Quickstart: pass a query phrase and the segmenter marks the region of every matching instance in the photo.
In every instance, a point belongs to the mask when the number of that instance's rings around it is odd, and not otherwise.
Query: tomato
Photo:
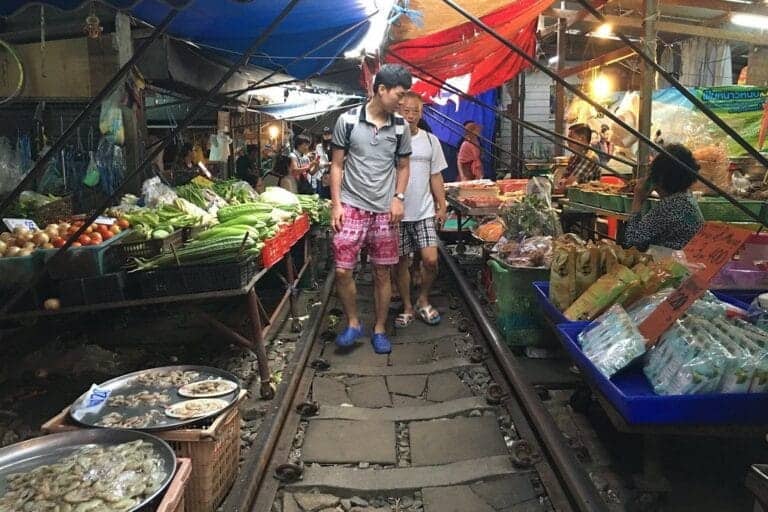
[[[117,224],[110,226],[109,231],[113,234],[117,234],[121,232],[121,229]]]
[[[103,242],[103,238],[101,234],[99,232],[95,232],[90,235],[91,241],[93,245],[97,245]]]
[[[78,238],[78,242],[82,244],[83,245],[90,245],[91,243],[91,239],[89,235],[83,234]]]
[[[121,229],[126,229],[130,227],[130,223],[125,219],[119,219],[117,222],[117,226]]]
[[[103,240],[108,240],[114,236],[114,235],[115,234],[110,231],[106,231],[101,235],[103,236]]]
[[[71,244],[71,247],[80,247],[83,245],[79,242],[75,242]]]
[[[66,240],[63,238],[59,237],[55,237],[51,242],[55,248],[59,248],[63,246],[65,244]]]
[[[103,224],[99,224],[97,230],[98,232],[103,235],[104,233],[109,232],[109,226]]]

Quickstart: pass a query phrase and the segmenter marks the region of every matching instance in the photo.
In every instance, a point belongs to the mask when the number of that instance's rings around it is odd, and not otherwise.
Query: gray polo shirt
[[[345,161],[341,192],[342,203],[370,212],[383,213],[389,212],[395,191],[396,181],[395,152],[399,158],[411,155],[411,136],[406,122],[398,126],[395,120],[399,115],[391,114],[386,125],[378,129],[366,119],[366,110],[364,105],[344,113],[337,120],[333,134],[332,145],[338,149],[348,149]],[[397,148],[397,130],[402,132],[399,150]],[[348,124],[353,126],[348,142],[346,138]]]

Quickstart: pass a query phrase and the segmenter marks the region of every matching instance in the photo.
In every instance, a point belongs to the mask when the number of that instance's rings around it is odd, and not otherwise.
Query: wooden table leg
[[[266,350],[263,328],[261,318],[259,301],[254,288],[247,293],[247,312],[252,329],[253,347],[257,357],[258,367],[261,384],[260,385],[260,394],[263,399],[268,400],[272,399],[275,394],[275,390],[271,382],[271,377]]]

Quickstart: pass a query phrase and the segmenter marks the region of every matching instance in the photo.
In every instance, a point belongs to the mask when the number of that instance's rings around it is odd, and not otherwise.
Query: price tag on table
[[[708,290],[709,283],[725,264],[730,261],[739,249],[751,235],[751,231],[713,223],[707,223],[683,249],[689,262],[702,266],[651,313],[639,327],[640,332],[648,341],[648,346],[653,346],[661,335],[673,325],[675,321],[682,317],[692,304]]]
[[[111,226],[112,225],[116,223],[117,219],[116,219],[112,217],[100,216],[95,219],[95,224],[102,224]]]
[[[16,227],[22,227],[27,229],[31,231],[39,229],[35,222],[31,219],[9,218],[3,218],[3,223],[7,226],[9,230],[13,231]]]

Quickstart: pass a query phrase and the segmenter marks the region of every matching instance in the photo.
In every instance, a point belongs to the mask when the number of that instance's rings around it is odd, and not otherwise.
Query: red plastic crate
[[[296,243],[309,231],[310,227],[310,221],[308,215],[305,213],[298,217],[291,226],[292,237],[292,243]]]
[[[270,268],[279,261],[289,251],[292,246],[290,230],[282,229],[272,238],[265,240],[261,255],[262,259],[262,263],[265,268]]]

